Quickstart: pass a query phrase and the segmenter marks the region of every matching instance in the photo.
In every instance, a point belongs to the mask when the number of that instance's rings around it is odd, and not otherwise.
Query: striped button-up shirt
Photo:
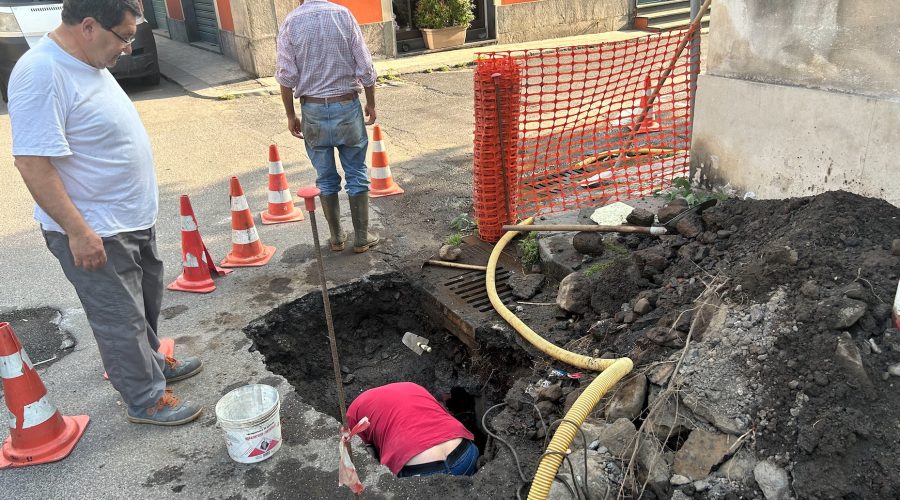
[[[294,96],[334,97],[354,92],[360,92],[363,87],[373,86],[377,78],[370,52],[366,46],[359,26],[347,8],[324,0],[305,0],[305,2],[288,14],[280,29],[277,41],[277,57],[275,79],[282,86],[294,89]]]

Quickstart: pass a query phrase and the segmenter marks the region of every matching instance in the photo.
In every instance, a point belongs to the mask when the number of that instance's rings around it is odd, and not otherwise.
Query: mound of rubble
[[[586,498],[898,498],[900,484],[900,335],[891,316],[900,265],[900,209],[885,202],[838,191],[812,197],[784,200],[728,200],[677,221],[678,234],[661,236],[606,234],[589,249],[593,235],[569,237],[585,253],[577,269],[559,282],[530,274],[509,280],[523,303],[517,309],[519,317],[550,341],[585,355],[632,358],[636,367],[599,405],[582,427],[550,498],[582,498],[577,490],[586,490]],[[500,443],[486,450],[490,464],[475,477],[481,498],[514,496],[512,487],[498,487],[500,468],[535,467],[553,420],[560,419],[595,374],[574,374],[526,345],[507,325],[493,325],[477,335],[485,348],[526,350],[537,360],[528,375],[518,380],[506,395],[506,407],[489,416],[489,429],[519,451],[515,458]],[[688,207],[678,199],[656,214],[661,223]],[[654,214],[633,212],[630,222],[649,224]]]

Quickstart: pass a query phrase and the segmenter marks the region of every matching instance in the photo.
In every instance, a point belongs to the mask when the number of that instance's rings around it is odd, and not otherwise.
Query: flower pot
[[[435,29],[421,29],[426,46],[430,49],[437,49],[455,46],[464,44],[465,40],[466,26],[456,26],[447,28]]]

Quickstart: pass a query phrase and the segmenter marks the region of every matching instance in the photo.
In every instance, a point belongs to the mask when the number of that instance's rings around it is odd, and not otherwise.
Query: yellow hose
[[[494,247],[487,264],[486,287],[488,296],[495,310],[524,338],[536,348],[555,359],[576,367],[603,372],[593,380],[577,399],[565,417],[551,441],[538,467],[528,496],[528,500],[546,500],[564,455],[580,426],[600,400],[619,380],[632,370],[633,364],[629,358],[607,359],[594,358],[567,351],[554,345],[542,338],[511,312],[502,302],[496,292],[496,266],[503,249],[520,232],[510,231],[505,234]],[[521,224],[533,224],[533,218],[529,218]]]

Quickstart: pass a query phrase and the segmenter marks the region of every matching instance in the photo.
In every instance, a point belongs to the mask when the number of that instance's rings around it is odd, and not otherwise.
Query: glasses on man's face
[[[102,26],[101,27],[115,36],[126,46],[131,46],[135,42],[136,38],[135,36],[131,36],[131,37],[127,39],[122,36],[118,33],[112,29]]]
[[[101,25],[102,28],[108,31],[114,35],[127,46],[132,45],[136,40],[136,36],[132,36],[127,39],[122,36],[118,33],[112,29]],[[137,16],[135,25],[139,25],[146,21],[143,16]]]

